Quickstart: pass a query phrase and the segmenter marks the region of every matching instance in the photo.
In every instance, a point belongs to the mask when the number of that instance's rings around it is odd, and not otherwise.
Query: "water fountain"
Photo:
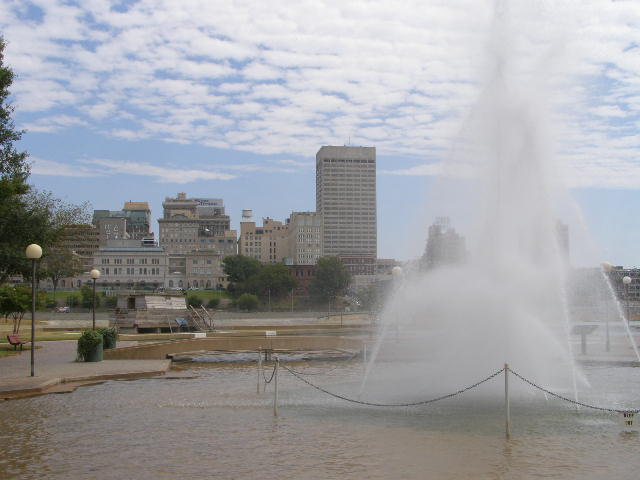
[[[516,35],[507,10],[507,2],[498,2],[487,50],[490,60],[486,83],[471,114],[465,123],[455,150],[444,170],[459,178],[445,178],[438,207],[446,210],[448,202],[457,204],[458,213],[469,220],[470,255],[466,263],[417,272],[408,272],[383,313],[381,332],[371,358],[360,394],[393,397],[422,396],[459,388],[486,376],[507,362],[521,373],[556,391],[569,392],[576,399],[580,388],[588,383],[576,366],[572,330],[580,318],[573,318],[569,298],[569,259],[558,238],[558,199],[564,196],[557,160],[553,153],[551,93],[548,80],[555,48],[548,44],[535,55],[518,49],[518,38],[526,35],[526,31]]]

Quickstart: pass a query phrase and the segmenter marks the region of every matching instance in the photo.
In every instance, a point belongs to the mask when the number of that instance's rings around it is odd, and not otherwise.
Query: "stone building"
[[[177,198],[166,198],[163,204],[163,218],[158,220],[160,245],[169,254],[186,253],[199,250],[212,250],[222,255],[232,255],[237,253],[237,234],[235,230],[230,230],[230,218],[225,213],[223,199],[207,198],[187,198],[185,193],[178,193]]]

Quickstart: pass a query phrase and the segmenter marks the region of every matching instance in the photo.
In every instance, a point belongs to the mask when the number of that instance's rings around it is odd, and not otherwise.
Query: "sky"
[[[26,131],[18,147],[30,153],[31,183],[71,203],[90,201],[94,209],[120,209],[125,201],[149,201],[154,218],[161,217],[163,199],[184,191],[189,196],[223,198],[234,228],[238,228],[242,209],[252,209],[257,220],[267,216],[282,221],[293,211],[315,210],[315,154],[322,145],[354,145],[377,147],[378,257],[407,260],[423,254],[428,226],[443,209],[434,195],[459,134],[482,89],[496,14],[508,16],[514,52],[531,61],[525,71],[549,76],[553,113],[553,156],[568,191],[573,262],[586,265],[605,260],[617,265],[640,266],[640,223],[636,221],[640,205],[640,2],[600,0],[511,0],[329,1],[147,0],[115,2],[100,1],[4,0],[0,1],[0,33],[6,41],[5,62],[16,74],[12,90],[15,124]]]

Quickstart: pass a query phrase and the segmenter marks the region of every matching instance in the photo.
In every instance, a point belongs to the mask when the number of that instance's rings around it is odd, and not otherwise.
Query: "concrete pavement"
[[[0,358],[0,399],[17,398],[27,396],[73,390],[78,386],[111,379],[139,378],[162,375],[170,368],[171,360],[107,360],[100,362],[75,362],[77,340],[64,340],[62,341],[48,341],[35,343],[42,348],[35,349],[35,377],[30,377],[30,351],[27,347],[21,354]],[[119,342],[119,346],[132,346],[138,342]]]

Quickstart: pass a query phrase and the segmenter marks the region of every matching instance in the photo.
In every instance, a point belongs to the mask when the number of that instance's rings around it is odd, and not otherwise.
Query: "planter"
[[[87,362],[98,362],[103,360],[103,343],[101,342],[89,351],[88,355],[85,356],[84,361]]]
[[[109,349],[116,348],[116,344],[117,342],[115,338],[111,337],[104,336],[103,339],[103,348],[104,350]]]

